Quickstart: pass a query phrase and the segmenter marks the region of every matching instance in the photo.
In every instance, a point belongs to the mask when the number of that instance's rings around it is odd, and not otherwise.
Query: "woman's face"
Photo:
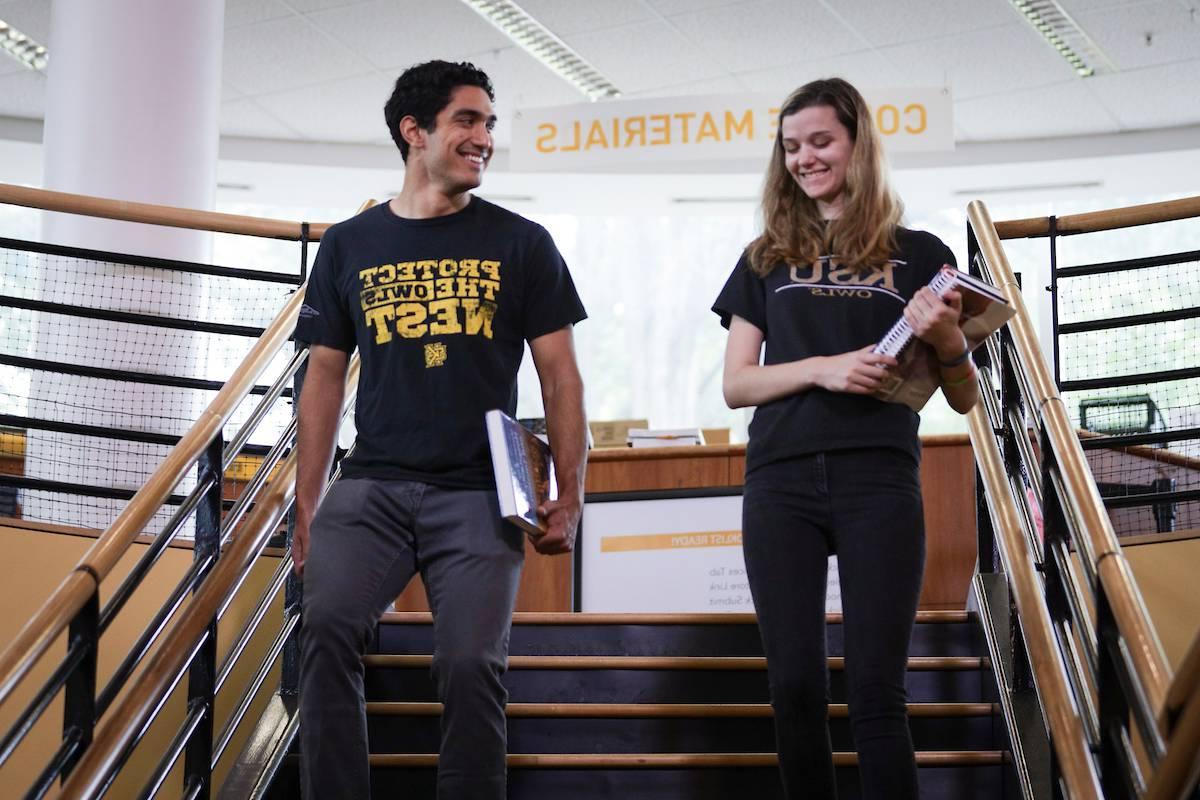
[[[806,195],[816,201],[822,216],[828,219],[839,215],[845,187],[847,170],[854,146],[850,133],[840,121],[833,107],[823,105],[805,107],[781,120],[781,135],[786,168]]]

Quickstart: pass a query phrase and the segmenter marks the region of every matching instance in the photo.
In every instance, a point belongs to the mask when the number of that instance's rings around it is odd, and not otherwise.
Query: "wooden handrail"
[[[1169,730],[1169,718],[1180,712],[1189,698],[1195,696],[1200,690],[1200,634],[1198,634],[1191,644],[1188,652],[1176,672],[1169,690],[1163,712],[1162,727],[1164,731]]]
[[[1065,487],[1066,501],[1080,525],[1091,553],[1081,552],[1080,557],[1093,559],[1091,567],[1102,581],[1118,627],[1126,642],[1138,680],[1142,685],[1153,718],[1163,706],[1170,677],[1170,667],[1138,588],[1123,554],[1091,473],[1076,432],[1053,380],[1014,275],[986,207],[981,201],[974,201],[968,205],[968,217],[977,241],[998,285],[1003,287],[1018,311],[1009,323],[1009,328],[1036,397],[1031,399],[1043,421]],[[1102,562],[1112,559],[1113,565],[1101,568]],[[1200,204],[1194,208],[1200,214]]]
[[[106,721],[64,785],[61,797],[92,798],[137,735],[154,715],[177,680],[188,658],[200,644],[214,617],[240,583],[269,538],[275,531],[294,499],[297,451],[294,447],[285,460],[277,466],[262,498],[257,500],[251,513],[189,603],[177,616],[176,621],[146,666],[139,681],[123,698],[120,705],[106,714]],[[361,363],[357,352],[349,361],[341,415],[354,405]]]
[[[1056,218],[1056,231],[1060,234],[1074,234],[1096,232],[1176,220],[1200,216],[1200,197],[1193,197],[1108,210],[1071,215]],[[1000,239],[1028,238],[1049,236],[1049,218],[1038,217],[996,222],[995,229]]]
[[[164,461],[113,522],[82,557],[73,571],[21,630],[0,656],[0,706],[4,703],[21,679],[77,614],[90,596],[134,542],[215,435],[219,433],[275,355],[292,334],[304,294],[302,288],[294,293],[196,423],[173,448]]]
[[[1093,768],[1083,721],[1073,700],[1065,667],[1059,656],[1048,610],[1043,599],[1044,591],[1029,549],[1025,546],[1021,518],[1010,490],[994,435],[982,404],[976,404],[968,416],[969,429],[979,468],[989,499],[988,506],[1005,571],[1012,586],[1035,682],[1050,732],[1050,739],[1058,758],[1059,769],[1066,783],[1068,795],[1073,798],[1102,798],[1103,794]]]
[[[1200,781],[1200,726],[1200,635],[1193,642],[1168,694],[1167,707],[1174,719],[1174,725],[1166,729],[1170,735],[1168,747],[1148,785],[1144,800],[1179,800],[1189,797]],[[1169,723],[1165,717],[1162,722]]]
[[[296,455],[293,449],[239,531],[148,662],[140,678],[99,726],[93,741],[71,773],[62,790],[62,798],[91,798],[97,796],[111,772],[159,707],[208,630],[217,611],[245,572],[250,569],[267,538],[272,535],[287,511],[294,496]]]
[[[89,196],[0,183],[0,203],[23,206],[42,210],[164,226],[296,241],[302,238],[302,223],[290,221],[262,218]],[[331,223],[309,223],[309,241],[318,241]]]
[[[1192,469],[1200,469],[1200,458],[1157,448],[1146,445],[1130,445],[1126,446],[1100,447],[1096,450],[1109,450],[1115,452],[1121,452],[1140,457],[1160,463]],[[1099,439],[1108,438],[1106,435],[1083,429],[1077,429],[1077,434],[1080,439]]]
[[[1180,800],[1191,793],[1200,781],[1200,720],[1200,635],[1194,640],[1184,661],[1176,675],[1168,695],[1164,717],[1160,723],[1170,736],[1168,748],[1150,781],[1143,800]]]

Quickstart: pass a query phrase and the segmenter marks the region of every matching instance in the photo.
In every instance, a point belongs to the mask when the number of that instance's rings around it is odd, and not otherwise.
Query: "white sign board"
[[[522,172],[583,170],[660,162],[695,162],[700,165],[751,159],[766,164],[774,140],[781,98],[771,95],[751,94],[747,95],[708,95],[611,101],[519,110],[514,117],[510,157],[512,170]],[[888,152],[913,152],[954,150],[954,136],[951,99],[948,90],[937,88],[910,88],[872,91],[864,94]]]
[[[581,610],[585,612],[754,612],[741,546],[741,495],[585,502],[580,545],[580,584]],[[841,611],[836,558],[831,558],[827,591],[827,611]]]

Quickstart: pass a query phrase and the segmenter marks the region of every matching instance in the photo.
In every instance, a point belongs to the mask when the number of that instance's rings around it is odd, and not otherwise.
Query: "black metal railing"
[[[1083,442],[1107,508],[1126,510],[1113,518],[1118,536],[1146,533],[1168,533],[1179,528],[1200,527],[1200,429],[1191,418],[1200,401],[1200,351],[1195,346],[1200,317],[1200,249],[1067,266],[1061,265],[1064,236],[1085,238],[1093,231],[1061,230],[1055,217],[1049,217],[1047,230],[1054,345],[1054,376],[1068,409],[1082,431],[1092,433]],[[1200,242],[1199,219],[1192,240]],[[1161,358],[1168,348],[1174,358]]]
[[[264,421],[292,398],[292,381],[308,354],[302,347],[279,367],[277,357],[289,340],[299,307],[299,295],[294,294],[266,328],[163,318],[92,308],[107,322],[257,337],[249,354],[227,382],[47,359],[20,353],[4,353],[0,365],[89,378],[217,392],[215,399],[185,434],[127,429],[8,414],[0,423],[15,431],[51,431],[171,447],[158,471],[137,491],[20,475],[0,477],[0,483],[21,491],[44,490],[128,500],[123,510],[60,585],[51,598],[0,655],[0,707],[10,702],[63,630],[67,633],[66,655],[48,665],[50,674],[0,737],[0,767],[7,763],[53,701],[61,697],[64,709],[62,742],[28,788],[7,787],[29,798],[42,797],[71,775],[97,742],[97,722],[150,678],[167,636],[178,627],[173,617],[185,617],[221,562],[221,554],[247,525],[262,525],[259,502],[279,503],[279,488],[271,478],[293,450],[296,430],[292,412],[272,446],[249,443],[264,428]],[[207,798],[211,795],[213,771],[250,703],[297,624],[296,608],[288,609],[264,661],[227,722],[216,719],[216,697],[262,624],[289,571],[287,559],[283,560],[223,659],[217,651],[216,629],[250,568],[233,580],[226,595],[207,619],[182,671],[170,677],[170,688],[186,678],[186,713],[138,795],[152,798],[181,759],[184,773],[184,796]],[[190,538],[194,560],[102,686],[98,682],[97,655],[115,618],[146,612],[131,609],[130,600],[187,525],[195,528]],[[85,307],[75,302],[54,302],[8,294],[0,299],[0,308],[79,318]],[[178,263],[32,244],[28,250],[120,264],[184,270]],[[147,533],[154,537],[119,586],[100,605],[100,585],[134,542]],[[106,762],[97,783],[100,793],[109,788],[150,723],[131,731],[131,743]],[[235,461],[250,454],[259,465],[236,496],[227,497],[228,475]],[[283,544],[276,522],[263,531],[254,558],[269,544]],[[231,278],[248,271],[200,267],[200,272]],[[300,255],[307,260],[308,224],[299,227]],[[235,413],[244,415],[227,444],[224,433]],[[266,280],[299,286],[297,275],[274,275]],[[165,504],[170,517],[157,530],[146,527],[161,515]],[[274,363],[276,371],[267,386],[256,382]],[[157,719],[166,694],[153,707],[150,719]],[[182,492],[175,489],[191,475],[194,485]]]
[[[979,566],[973,588],[1001,679],[1001,695],[1019,769],[1023,768],[1028,796],[1142,798],[1171,749],[1170,735],[1158,722],[1172,674],[1109,518],[1109,510],[1121,502],[1161,502],[1165,495],[1102,500],[1073,423],[1043,357],[1027,313],[1017,297],[1020,312],[1007,329],[987,343],[992,369],[981,371],[982,404],[972,415],[972,440],[978,454],[991,450],[1002,464],[988,480],[980,460],[979,493]],[[981,203],[971,204],[967,247],[972,271],[996,283],[1016,286],[996,230]],[[1060,733],[1047,728],[1055,706],[1082,741],[1066,742]],[[1005,546],[997,547],[999,508],[1009,508]],[[1061,677],[1061,698],[1056,694],[1040,674]],[[1083,785],[1067,782],[1066,758]],[[1017,574],[1025,565],[1029,568],[1018,586]]]

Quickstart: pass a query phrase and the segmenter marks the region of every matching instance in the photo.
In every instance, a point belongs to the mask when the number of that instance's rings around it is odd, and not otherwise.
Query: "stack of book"
[[[628,443],[635,448],[682,446],[701,445],[705,444],[703,433],[699,428],[665,429],[633,428],[628,431]]]

